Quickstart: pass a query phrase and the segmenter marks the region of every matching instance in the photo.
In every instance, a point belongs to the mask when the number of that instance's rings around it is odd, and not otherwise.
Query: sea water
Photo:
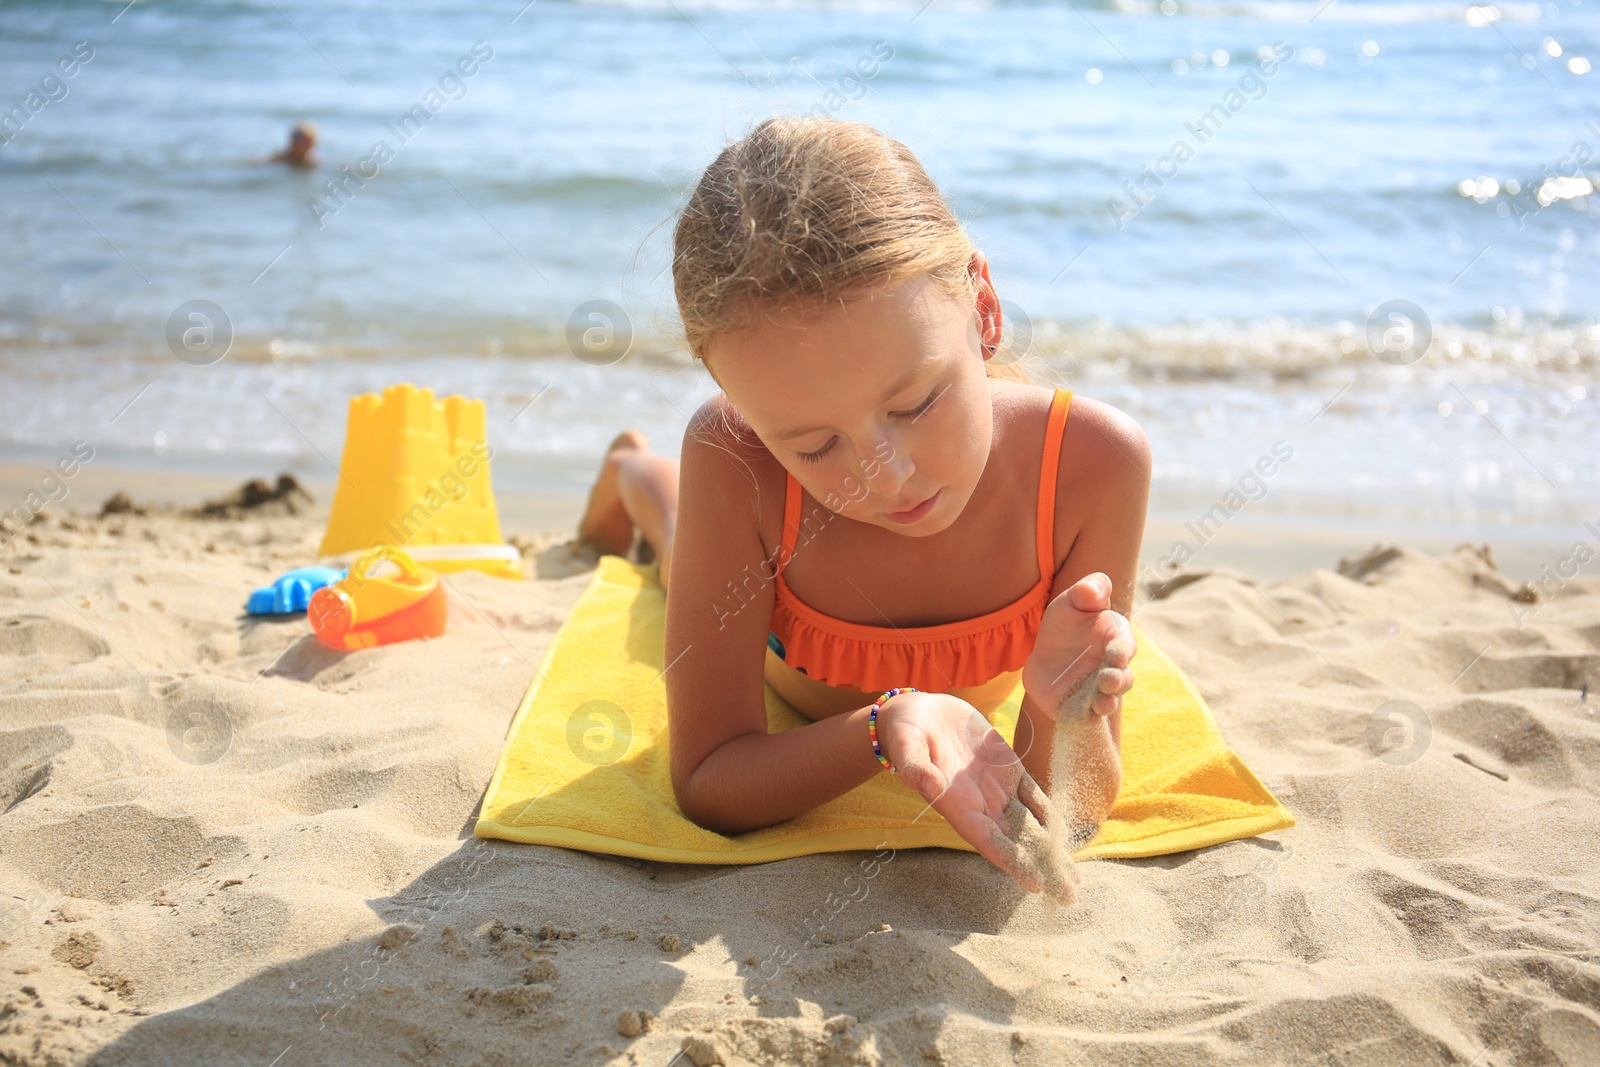
[[[69,0],[0,9],[0,360],[0,461],[52,457],[79,438],[94,443],[99,462],[332,479],[349,395],[403,380],[486,399],[500,486],[582,494],[607,440],[630,424],[676,454],[688,416],[716,387],[682,355],[669,272],[673,215],[718,148],[769,114],[824,114],[870,122],[915,150],[989,259],[1014,350],[1025,351],[1037,378],[1123,407],[1147,429],[1155,456],[1155,505],[1177,519],[1226,501],[1311,521],[1560,532],[1600,515],[1600,326],[1600,72],[1600,3],[1372,3],[1353,0],[992,4],[691,2],[443,4],[196,2],[165,4]],[[255,163],[306,118],[319,126],[321,167],[308,172]],[[602,359],[580,341],[596,327],[607,337]],[[228,350],[179,350],[224,332]]]

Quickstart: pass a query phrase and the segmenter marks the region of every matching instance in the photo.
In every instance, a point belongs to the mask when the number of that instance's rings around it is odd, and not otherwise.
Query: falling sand
[[[1021,867],[1030,877],[1037,876],[1040,880],[1046,900],[1052,903],[1073,903],[1079,878],[1071,856],[1071,846],[1059,813],[1048,827],[1042,826],[1029,809],[1013,796],[1005,810],[1005,833],[1016,843]]]
[[[1099,682],[1104,672],[1131,661],[1132,647],[1114,642],[1108,645],[1100,668],[1087,674],[1058,704],[1051,759],[1048,795],[1053,816],[1048,824],[1041,824],[1030,809],[1014,795],[1004,811],[1006,835],[1016,843],[1021,866],[1028,874],[1039,878],[1046,901],[1072,904],[1080,878],[1072,858],[1074,851],[1093,836],[1097,827],[1089,801],[1094,785],[1094,765],[1087,759],[1092,747],[1090,730],[1106,729],[1092,711],[1091,702],[1100,691]]]

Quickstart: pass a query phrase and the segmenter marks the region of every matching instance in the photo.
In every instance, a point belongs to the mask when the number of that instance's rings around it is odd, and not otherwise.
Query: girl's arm
[[[1131,615],[1150,488],[1151,456],[1147,438],[1132,418],[1106,404],[1075,396],[1063,441],[1057,523],[1074,532],[1069,551],[1052,581],[1050,623],[1066,611],[1062,601],[1071,587],[1097,571],[1110,577],[1109,608],[1126,618]],[[1121,694],[1099,699],[1077,744],[1081,772],[1097,786],[1083,817],[1100,822],[1111,808],[1120,789]],[[1054,696],[1029,691],[1023,702],[1014,741],[1026,767],[1054,796],[1064,783],[1050,783],[1051,761],[1056,731],[1055,709],[1040,705]],[[1073,659],[1071,652],[1053,657],[1065,663]],[[1058,672],[1053,662],[1047,676]],[[1101,624],[1100,640],[1108,628]]]
[[[737,833],[793,818],[847,792],[881,770],[871,750],[866,722],[869,706],[788,731],[768,735],[763,674],[767,635],[775,598],[774,571],[777,562],[763,546],[758,527],[763,484],[769,501],[782,498],[781,472],[720,395],[699,408],[686,430],[680,458],[679,504],[666,615],[665,652],[671,775],[680,810],[695,823],[721,833]]]

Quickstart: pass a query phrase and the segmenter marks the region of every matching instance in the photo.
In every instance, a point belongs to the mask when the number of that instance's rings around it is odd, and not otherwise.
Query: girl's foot
[[[635,525],[624,505],[618,486],[618,460],[622,454],[631,451],[647,451],[649,447],[645,434],[635,430],[626,430],[613,439],[589,497],[586,509],[578,528],[578,539],[595,543],[611,554],[626,555],[633,545]]]

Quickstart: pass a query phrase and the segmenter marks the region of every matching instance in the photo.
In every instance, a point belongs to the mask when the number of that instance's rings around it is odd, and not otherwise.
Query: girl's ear
[[[988,359],[995,354],[1002,331],[1002,312],[998,296],[989,277],[987,260],[981,250],[974,250],[968,265],[977,294],[978,331],[984,359]],[[991,331],[992,327],[993,341],[983,340]]]

